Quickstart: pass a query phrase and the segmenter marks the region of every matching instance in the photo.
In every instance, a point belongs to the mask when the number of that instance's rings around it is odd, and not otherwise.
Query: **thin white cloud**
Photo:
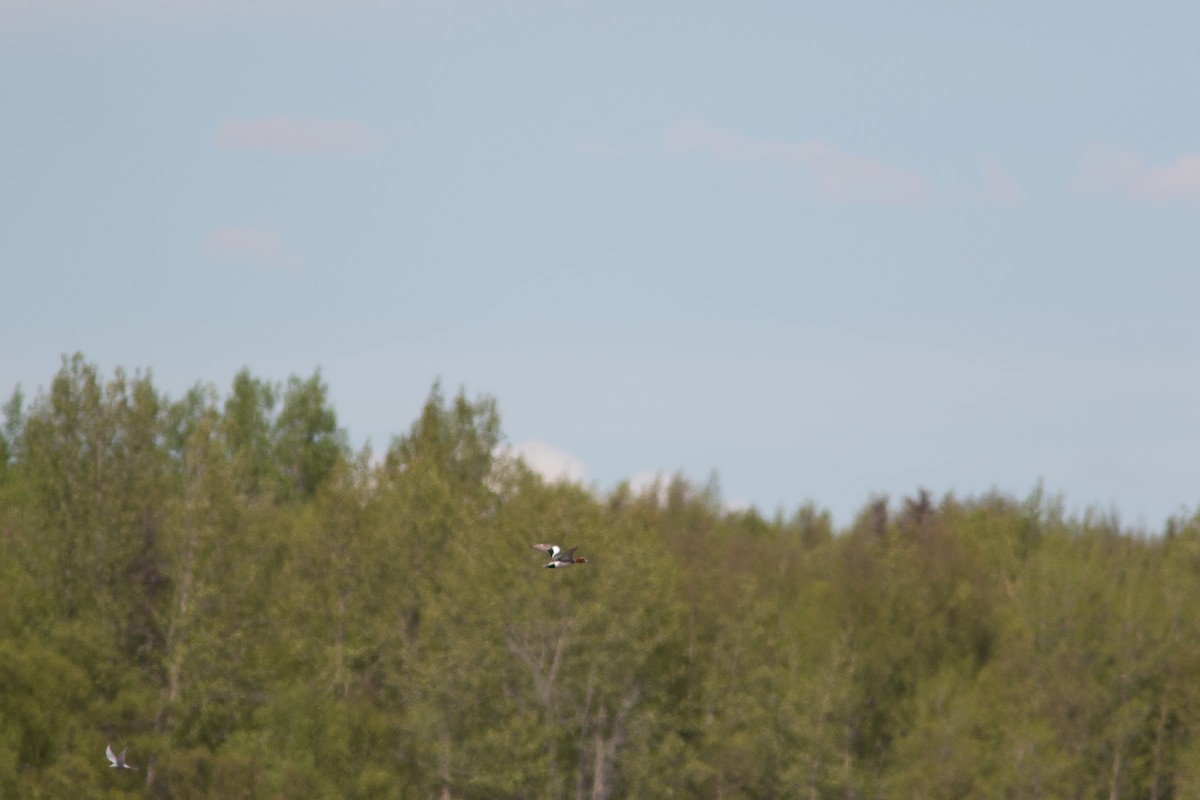
[[[379,150],[383,145],[383,139],[364,123],[352,120],[333,120],[308,117],[265,116],[251,119],[231,119],[223,121],[215,132],[215,142],[221,148],[233,150],[249,150],[280,153],[323,153],[361,155]]]
[[[987,202],[995,204],[1013,206],[1023,204],[1025,199],[1024,194],[1012,179],[996,162],[989,160],[984,162],[983,169],[984,176],[983,199]]]
[[[258,228],[242,227],[223,227],[212,230],[201,242],[201,251],[208,255],[227,261],[247,263],[276,268],[295,269],[300,267],[301,263],[290,246],[276,233]]]
[[[933,193],[929,180],[918,172],[847,152],[821,140],[781,141],[757,138],[712,128],[699,121],[683,121],[670,128],[662,138],[662,147],[670,154],[705,158],[723,163],[761,164],[801,172],[808,178],[817,194],[825,200],[842,203],[863,203],[908,206],[920,205],[931,201]]]
[[[508,448],[508,452],[522,460],[526,466],[549,482],[563,482],[581,484],[587,479],[586,469],[581,461],[566,453],[540,441],[530,440]]]
[[[1138,155],[1130,150],[1094,147],[1085,155],[1077,184],[1084,190],[1118,191],[1138,201],[1200,203],[1200,153],[1186,154],[1164,165],[1158,166],[1149,165]]]

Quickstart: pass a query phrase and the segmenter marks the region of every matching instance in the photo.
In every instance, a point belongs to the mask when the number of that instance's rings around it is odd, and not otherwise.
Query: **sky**
[[[1200,507],[1200,22],[1200,4],[957,0],[864,3],[397,0],[0,0],[0,342],[0,393],[35,397],[77,350],[104,372],[149,370],[158,388],[175,399],[199,382],[226,393],[241,368],[271,382],[320,372],[351,444],[382,450],[414,422],[432,386],[497,399],[507,441],[541,470],[603,490],[677,472],[700,484],[716,473],[727,506],[788,514],[810,501],[847,526],[872,498],[998,492],[1024,498],[1040,484],[1075,514],[1091,509],[1151,531]]]

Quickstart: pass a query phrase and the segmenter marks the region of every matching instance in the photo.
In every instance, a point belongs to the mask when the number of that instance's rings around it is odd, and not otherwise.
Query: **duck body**
[[[544,565],[544,567],[554,569],[567,567],[580,563],[588,563],[586,558],[574,555],[577,548],[573,547],[567,550],[562,550],[559,546],[551,544],[533,544],[532,548],[541,550],[550,554],[550,561]]]

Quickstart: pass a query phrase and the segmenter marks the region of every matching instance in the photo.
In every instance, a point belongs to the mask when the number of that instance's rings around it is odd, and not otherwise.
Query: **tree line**
[[[418,418],[381,453],[351,450],[319,373],[274,384],[242,371],[224,396],[204,384],[170,400],[145,373],[103,375],[75,354],[29,403],[18,388],[4,407],[0,468],[0,796],[17,798],[723,798],[1200,798],[1200,515],[1176,518],[1154,534],[1124,528],[1113,514],[1065,515],[1063,501],[1038,487],[1028,496],[872,498],[843,530],[814,504],[772,516],[724,507],[716,479],[700,485],[678,475],[639,493],[625,483],[606,493],[545,481],[505,453],[497,402],[432,389]],[[590,561],[567,570],[543,570],[538,541],[577,546]],[[139,770],[109,769],[103,755],[109,742]]]

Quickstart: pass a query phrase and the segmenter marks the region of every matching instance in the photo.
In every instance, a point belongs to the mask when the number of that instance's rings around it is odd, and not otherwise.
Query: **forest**
[[[273,383],[242,370],[226,392],[201,383],[177,399],[158,391],[149,372],[103,374],[80,354],[65,357],[47,389],[28,399],[18,387],[4,406],[0,465],[0,798],[416,798],[453,799],[758,798],[1148,798],[1200,798],[1200,515],[1174,517],[1160,531],[1128,530],[1113,512],[1064,513],[1064,500],[1038,485],[1026,496],[937,497],[917,487],[907,498],[866,497],[859,516],[841,530],[813,503],[771,516],[724,506],[716,478],[700,485],[679,475],[641,492],[546,482],[506,452],[497,400],[432,388],[419,416],[381,452],[351,449],[320,374]],[[576,546],[589,563],[551,570],[538,542]],[[113,769],[104,756],[109,744],[135,769]]]

